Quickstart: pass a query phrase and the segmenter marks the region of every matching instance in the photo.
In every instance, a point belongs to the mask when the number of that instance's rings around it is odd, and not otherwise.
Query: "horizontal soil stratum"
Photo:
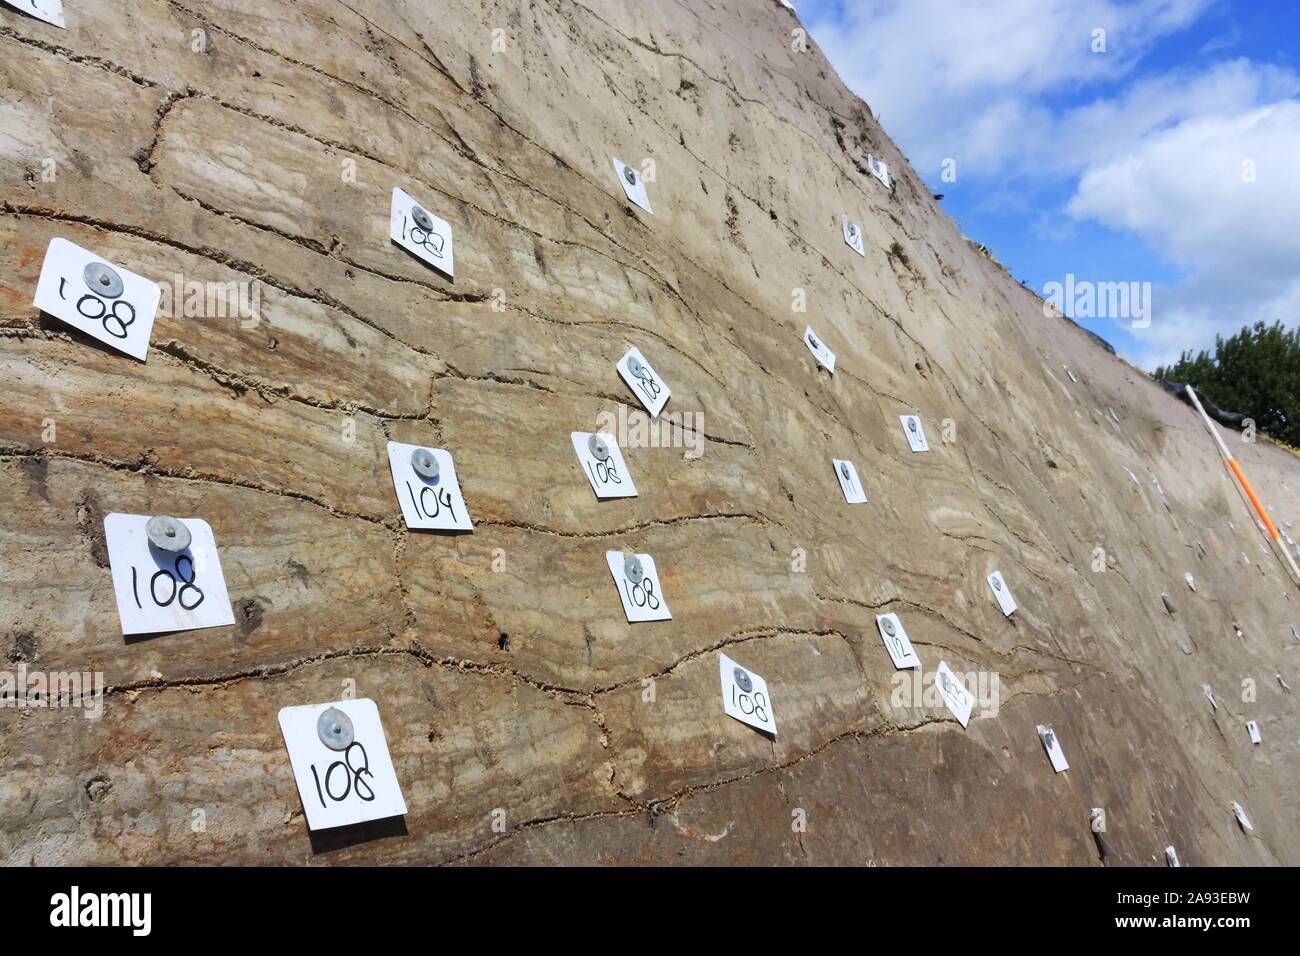
[[[103,716],[74,707],[0,706],[0,861],[47,864],[1102,864],[1090,814],[1105,810],[1106,865],[1163,865],[1170,845],[1185,865],[1300,864],[1300,715],[1281,681],[1300,688],[1297,591],[1264,541],[1196,414],[1060,317],[964,240],[861,100],[849,93],[814,44],[791,43],[800,21],[777,0],[539,0],[530,4],[358,0],[68,2],[66,31],[0,6],[0,644],[7,672],[103,672]],[[200,516],[213,527],[236,624],[127,640],[119,624],[103,528],[112,514]],[[260,320],[160,312],[145,364],[110,349],[32,307],[45,249],[58,236],[158,283],[257,283]],[[408,813],[340,830],[309,831],[277,718],[280,708],[348,699],[375,700]],[[467,534],[407,531],[388,467],[388,441],[449,450],[475,528]],[[454,281],[389,241],[389,208],[397,186],[454,229]],[[1300,462],[1281,449],[1231,436],[1232,449],[1281,527],[1297,512]],[[604,552],[653,554],[672,620],[628,624]],[[611,421],[639,496],[597,502],[570,439]],[[720,653],[766,679],[779,733],[765,736],[723,711]],[[640,405],[614,366],[635,345],[669,386],[677,433],[638,431]],[[979,698],[967,728],[926,692],[942,660]],[[875,621],[897,613],[922,666],[896,672]],[[642,172],[653,215],[629,203],[611,159]],[[867,503],[846,504],[832,458],[854,462]],[[997,569],[1020,607],[1004,617],[986,578]],[[1054,773],[1037,726],[1051,726],[1070,768]],[[900,415],[922,420],[931,450],[910,452]],[[804,344],[806,326],[837,356],[832,376]],[[842,218],[860,224],[864,256],[845,244]],[[870,173],[868,154],[888,164],[892,190]]]

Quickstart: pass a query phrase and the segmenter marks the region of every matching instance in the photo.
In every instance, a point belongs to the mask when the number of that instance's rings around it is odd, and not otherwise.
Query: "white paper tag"
[[[445,221],[418,204],[411,196],[395,186],[392,192],[390,234],[391,240],[429,265],[450,277],[454,277],[454,256],[452,227]],[[422,225],[419,220],[426,216],[428,220]]]
[[[1175,849],[1172,845],[1165,848],[1165,853],[1167,862],[1170,867],[1177,868],[1182,867]]]
[[[63,5],[62,0],[0,0],[2,2],[14,8],[60,28],[66,29],[63,12]]]
[[[464,531],[473,531],[473,524],[459,487],[452,456],[446,450],[389,441],[387,446],[391,475],[407,528]],[[412,458],[417,450],[430,452],[436,461],[438,470],[436,477],[425,477],[417,473]]]
[[[362,698],[312,705],[283,707],[279,712],[278,718],[309,829],[319,830],[404,815],[407,810],[391,759],[377,708],[373,700]],[[330,710],[341,711],[347,719],[333,726],[350,727],[350,743],[338,750],[326,745],[322,738],[320,725],[322,717]]]
[[[630,623],[651,621],[670,620],[672,616],[663,595],[653,558],[647,554],[626,555],[619,551],[607,551],[606,556],[609,569],[615,581],[627,619]],[[638,580],[634,570],[628,563],[627,558],[635,558],[639,563],[641,574]]]
[[[738,665],[725,654],[719,653],[721,687],[726,714],[740,721],[775,736],[777,732],[774,714],[766,683],[762,677]]]
[[[1217,701],[1210,685],[1206,684],[1204,687],[1205,696],[1211,704],[1214,711],[1217,711]]]
[[[834,373],[836,359],[835,355],[816,335],[809,325],[804,332],[804,342],[817,361],[830,372]]]
[[[844,242],[861,256],[865,257],[865,250],[861,227],[846,217],[842,217],[842,226]]]
[[[968,726],[974,699],[949,668],[946,662],[941,661],[938,665],[935,682],[945,703],[950,711],[958,720],[964,728]]]
[[[1252,743],[1257,745],[1261,743],[1262,739],[1258,725],[1256,721],[1252,720],[1247,722],[1247,729]]]
[[[1037,730],[1054,769],[1057,773],[1068,770],[1069,766],[1058,739],[1050,726],[1042,725],[1037,725]]]
[[[858,477],[854,464],[850,460],[832,459],[841,489],[847,503],[852,504],[866,503],[868,499]]]
[[[638,493],[629,473],[614,435],[606,433],[593,434],[582,432],[571,432],[571,439],[580,464],[594,491],[599,499],[635,497]],[[603,451],[604,457],[597,457],[596,451]],[[593,437],[598,440],[593,450]]]
[[[892,182],[888,170],[887,164],[868,153],[867,161],[868,166],[872,174],[887,188],[892,189]]]
[[[612,158],[612,162],[627,199],[647,212],[653,214],[648,196],[647,188],[643,177],[636,169],[625,164],[617,158]]]
[[[617,364],[617,369],[626,384],[635,394],[652,417],[657,417],[666,404],[671,394],[670,390],[637,348],[633,345]]]
[[[1008,617],[1017,610],[1017,605],[1000,571],[995,570],[986,578],[1004,615]]]
[[[894,665],[898,670],[920,666],[919,658],[912,646],[901,621],[896,614],[888,613],[875,616],[879,632]]]
[[[123,635],[152,634],[200,629],[234,624],[234,617],[212,530],[206,521],[198,518],[178,519],[191,533],[191,545],[181,552],[167,552],[152,546],[145,531],[150,516],[110,513],[104,519],[105,535],[117,607]]]
[[[37,308],[117,350],[145,362],[152,328],[161,298],[161,289],[157,284],[111,263],[62,238],[54,238],[50,242],[40,275],[33,304]],[[87,267],[101,269],[94,289],[88,283]]]
[[[1231,807],[1237,820],[1244,830],[1253,832],[1254,828],[1249,819],[1241,804],[1235,801],[1231,801]]]
[[[912,452],[928,452],[929,448],[924,431],[923,423],[918,415],[901,415],[900,420],[904,433]]]

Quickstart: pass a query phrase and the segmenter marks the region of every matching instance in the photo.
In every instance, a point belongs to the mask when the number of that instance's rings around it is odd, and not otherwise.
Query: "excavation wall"
[[[1100,863],[1089,811],[1104,808],[1111,864],[1160,864],[1172,844],[1185,865],[1300,863],[1296,704],[1276,675],[1299,687],[1296,592],[1259,533],[1194,413],[1061,318],[965,241],[873,117],[776,0],[538,0],[528,3],[289,0],[66,1],[66,31],[0,6],[0,473],[0,645],[8,672],[103,672],[102,717],[9,694],[0,711],[0,858],[9,863]],[[214,531],[237,623],[230,627],[123,639],[102,525],[109,512],[204,517]],[[408,812],[398,820],[309,834],[276,717],[281,707],[343,698],[376,700]],[[145,364],[103,346],[31,306],[46,247],[60,236],[159,283],[242,283],[261,295],[257,322],[176,307],[158,317]],[[384,450],[389,439],[450,450],[475,529],[461,536],[405,530]],[[981,696],[968,727],[897,677],[874,617],[898,613],[921,660],[925,687],[943,660]],[[389,241],[392,187],[411,193],[455,229],[455,280],[448,280]],[[640,496],[597,503],[569,439],[623,413],[620,441]],[[628,625],[605,559],[607,549],[652,553],[673,620]],[[766,678],[780,732],[768,737],[725,715],[719,685],[720,651]],[[671,386],[677,434],[636,433],[638,404],[613,367],[635,345]],[[1235,452],[1279,520],[1297,513],[1300,468],[1286,450],[1233,437]],[[653,216],[628,203],[610,158],[646,172]],[[854,460],[869,502],[846,505],[830,459]],[[932,450],[910,453],[898,416],[919,413]],[[802,339],[807,324],[838,356],[833,376],[816,363]],[[1035,727],[1053,726],[1070,766],[1054,774]],[[1020,608],[1004,618],[985,579],[1002,571]],[[843,215],[862,225],[864,257],[843,242]],[[867,153],[889,164],[892,190],[869,174]],[[1255,832],[1240,829],[1230,803],[1243,804]]]

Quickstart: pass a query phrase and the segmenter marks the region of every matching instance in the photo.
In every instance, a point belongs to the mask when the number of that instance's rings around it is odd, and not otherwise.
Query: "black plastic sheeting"
[[[1223,425],[1239,429],[1247,416],[1241,413],[1230,412],[1219,409],[1205,394],[1197,392],[1197,397],[1208,415]],[[1191,406],[1191,400],[1187,393],[1187,385],[1180,383],[1175,383],[1157,379],[1157,383],[1164,389]]]

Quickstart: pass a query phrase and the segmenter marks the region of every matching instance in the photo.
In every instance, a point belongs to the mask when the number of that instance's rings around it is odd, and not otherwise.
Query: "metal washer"
[[[117,299],[124,293],[124,286],[121,277],[113,268],[104,263],[98,262],[89,262],[83,270],[83,278],[88,288],[97,294],[107,299]]]
[[[414,471],[423,478],[432,479],[438,479],[440,468],[437,458],[430,450],[423,448],[415,448],[411,456],[411,465]]]
[[[644,578],[644,570],[642,564],[636,555],[630,555],[625,557],[624,568],[625,577],[634,584],[639,584]]]
[[[630,186],[637,186],[637,176],[635,170],[629,166],[625,166],[623,176]]]
[[[881,618],[881,627],[888,636],[895,636],[896,632],[896,628],[892,619],[888,617]]]
[[[345,712],[335,707],[330,707],[323,712],[318,719],[317,730],[319,738],[326,747],[334,751],[342,751],[347,749],[355,740],[354,728],[351,720]]]
[[[911,432],[916,433],[918,428],[917,418],[911,416],[908,420],[908,428]]]
[[[752,680],[749,674],[742,668],[738,666],[734,670],[734,678],[736,685],[744,692],[749,694],[752,690]]]
[[[146,524],[145,530],[151,545],[165,552],[177,553],[186,550],[191,544],[192,536],[187,526],[178,519],[164,515],[150,517]]]
[[[994,575],[991,579],[993,588],[998,591],[1002,591],[1003,585],[1001,579]]]
[[[435,230],[432,218],[428,212],[418,205],[414,205],[411,210],[411,214],[412,218],[419,227],[425,231],[431,233]]]
[[[607,443],[597,434],[590,434],[588,441],[588,448],[591,455],[598,460],[603,462],[609,460],[611,454]]]
[[[626,363],[629,370],[634,377],[641,377],[646,371],[645,366],[634,356],[629,356]]]

